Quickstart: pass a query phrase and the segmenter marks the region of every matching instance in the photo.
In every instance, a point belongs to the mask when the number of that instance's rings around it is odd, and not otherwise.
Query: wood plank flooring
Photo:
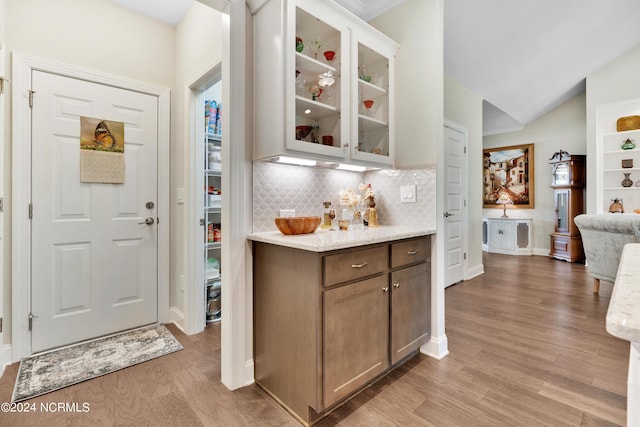
[[[626,381],[629,349],[628,343],[606,334],[605,318],[612,288],[612,284],[602,283],[599,296],[592,295],[592,281],[581,264],[571,264],[539,256],[525,257],[484,254],[485,275],[446,288],[446,328],[450,354],[440,362],[419,354],[371,386],[320,422],[319,426],[601,426],[624,425],[626,414]],[[255,385],[234,391],[227,390],[220,382],[220,324],[210,326],[201,334],[186,336],[170,325],[172,331],[184,346],[185,350],[30,400],[39,407],[41,402],[90,403],[89,413],[41,412],[18,414],[0,413],[0,426],[110,426],[114,425],[157,426],[297,426],[297,422]],[[0,402],[10,401],[18,363],[6,369],[0,380]]]

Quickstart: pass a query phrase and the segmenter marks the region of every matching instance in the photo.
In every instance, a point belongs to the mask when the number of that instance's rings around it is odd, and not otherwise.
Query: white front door
[[[444,217],[445,261],[445,287],[463,280],[463,267],[464,257],[463,238],[464,216],[464,178],[465,172],[464,167],[465,163],[464,158],[466,154],[466,138],[464,133],[445,124],[444,130],[445,164],[445,208]]]
[[[158,318],[158,235],[157,216],[158,194],[158,96],[34,70],[32,74],[33,105],[32,112],[32,199],[31,304],[32,322],[31,349],[33,353],[155,322]],[[80,183],[80,116],[124,122],[125,134],[125,184]]]

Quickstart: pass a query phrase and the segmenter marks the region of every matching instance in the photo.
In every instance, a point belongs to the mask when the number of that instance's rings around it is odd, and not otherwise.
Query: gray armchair
[[[588,271],[594,279],[594,295],[599,293],[600,279],[614,284],[623,248],[626,243],[640,243],[640,214],[629,214],[607,213],[605,214],[584,214],[576,216],[575,222],[581,233]]]

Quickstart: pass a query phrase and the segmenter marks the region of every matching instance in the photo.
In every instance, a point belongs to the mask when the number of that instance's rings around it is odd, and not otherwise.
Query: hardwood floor
[[[606,334],[604,321],[613,285],[603,282],[599,296],[592,295],[592,281],[583,266],[537,256],[525,257],[484,254],[485,275],[449,287],[446,291],[446,328],[450,353],[441,362],[419,354],[371,386],[321,421],[318,426],[599,426],[624,425],[626,414],[626,380],[629,350],[628,343]],[[109,426],[113,425],[230,426],[295,426],[299,424],[255,385],[231,392],[220,384],[220,325],[212,325],[199,335],[186,336],[170,325],[172,331],[186,348],[182,351],[30,400],[39,407],[40,402],[90,403],[90,413],[41,412],[18,414],[0,413],[0,426]],[[10,401],[18,363],[7,368],[0,381],[0,402]]]

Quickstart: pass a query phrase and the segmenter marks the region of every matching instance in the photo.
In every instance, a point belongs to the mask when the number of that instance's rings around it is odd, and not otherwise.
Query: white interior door
[[[463,238],[464,219],[465,187],[465,170],[466,138],[465,133],[446,125],[444,129],[445,165],[445,208],[444,217],[445,261],[445,287],[463,280],[463,265],[465,253]]]
[[[155,322],[158,318],[158,279],[157,274],[158,236],[157,215],[158,193],[158,100],[156,96],[34,70],[32,74],[32,89],[35,93],[32,112],[32,202],[31,311],[33,315],[31,341],[31,349],[33,353]],[[125,184],[80,183],[80,116],[125,122]]]

